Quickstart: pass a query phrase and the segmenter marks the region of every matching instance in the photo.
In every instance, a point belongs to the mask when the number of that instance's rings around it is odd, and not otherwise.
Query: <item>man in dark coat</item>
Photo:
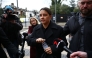
[[[64,27],[64,34],[68,35],[66,34],[72,34],[73,37],[70,43],[70,44],[69,48],[73,51],[75,52],[78,51],[83,51],[87,52],[92,51],[92,0],[78,0],[78,4],[80,11],[79,13],[73,13],[73,15],[67,22]],[[69,57],[70,57],[69,53],[68,56]],[[87,57],[90,58],[92,57]]]
[[[18,50],[19,48],[19,43],[20,45],[22,41],[21,37],[20,30],[22,30],[23,26],[19,18],[18,16],[17,18],[17,16],[13,14],[13,10],[10,9],[12,8],[7,8],[6,11],[6,13],[2,15],[4,16],[2,19],[2,21],[0,25],[4,31],[10,41],[15,45]],[[8,51],[10,58],[14,58],[16,56],[14,56]]]
[[[3,45],[6,49],[12,53],[12,55],[16,55],[18,51],[16,47],[11,43],[5,34],[1,27],[0,28],[0,58],[7,58],[6,54],[3,49],[2,46]]]

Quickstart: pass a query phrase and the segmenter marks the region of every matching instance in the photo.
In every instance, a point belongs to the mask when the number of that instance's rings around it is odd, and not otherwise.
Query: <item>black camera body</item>
[[[16,15],[10,14],[8,16],[7,14],[6,20],[16,20]]]

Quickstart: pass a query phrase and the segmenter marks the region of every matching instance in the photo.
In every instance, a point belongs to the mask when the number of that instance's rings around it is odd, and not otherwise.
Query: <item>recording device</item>
[[[19,58],[23,58],[25,56],[25,52],[24,47],[26,36],[29,34],[27,33],[23,33],[24,39],[23,38],[23,43],[20,51],[18,51],[22,54],[19,55]]]
[[[24,37],[28,36],[28,33],[25,32],[23,33]]]
[[[7,15],[6,20],[16,20],[16,16],[11,14],[9,15]]]
[[[24,39],[22,40],[26,41],[28,36],[28,33],[24,32],[23,35]]]
[[[71,54],[72,53],[74,52],[72,51],[68,48],[67,47],[64,41],[62,40],[57,44],[56,48],[60,48],[65,50],[66,51]],[[76,57],[79,58],[81,57]]]
[[[68,52],[68,53],[72,53],[72,51],[66,47],[66,45],[64,41],[62,40],[57,44],[57,48],[61,48]]]

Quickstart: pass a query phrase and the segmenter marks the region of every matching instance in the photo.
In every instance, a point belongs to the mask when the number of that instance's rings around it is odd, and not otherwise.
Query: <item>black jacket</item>
[[[13,54],[16,54],[18,51],[16,47],[12,44],[6,36],[4,32],[0,26],[0,58],[7,58],[7,57],[2,47],[2,45]]]
[[[63,28],[61,26],[54,24],[56,23],[50,22],[50,23],[46,31],[45,32],[45,33],[43,31],[42,24],[38,25],[34,28],[30,38],[27,40],[28,44],[28,45],[32,46],[36,46],[37,51],[36,49],[37,53],[36,55],[38,55],[35,57],[40,58],[41,58],[41,56],[44,52],[43,47],[42,49],[42,44],[40,44],[36,43],[36,39],[38,38],[42,38],[46,39],[46,43],[51,47],[53,55],[57,57],[58,58],[62,57],[61,56],[61,51],[58,51],[56,47],[56,45],[54,45],[54,40],[57,40],[59,38],[63,40],[67,43],[65,38],[63,38],[65,37],[61,38],[63,32]],[[45,34],[45,36],[43,35]],[[62,48],[62,50],[63,50],[63,49]]]
[[[73,36],[72,40],[71,39],[70,46],[69,47],[72,51],[78,51],[79,50],[79,46],[80,46],[80,39],[81,39],[81,35],[83,35],[80,33],[81,31],[80,30],[78,31],[79,27],[80,27],[80,24],[79,24],[79,14],[78,13],[73,15],[69,20],[69,21],[67,21],[67,23],[65,24],[65,26],[64,26],[64,33],[66,35],[71,33]],[[83,38],[84,38],[83,43],[84,44],[84,51],[92,51],[92,15],[90,15],[90,16],[86,17],[86,19],[85,19],[84,30],[83,31],[84,33],[83,34],[84,37]],[[89,58],[92,58],[92,57],[89,57]],[[77,32],[78,31],[78,32]]]
[[[20,37],[19,36],[20,36],[20,30],[22,30],[23,26],[19,19],[17,16],[13,15],[14,17],[12,17],[10,16],[5,19],[6,21],[1,23],[2,30],[3,29],[7,36],[10,39],[11,42],[13,42],[14,41],[17,40],[18,43],[21,43],[19,41],[20,40]],[[15,20],[15,23],[12,23],[10,22],[9,17],[10,19],[14,19]],[[11,18],[10,17],[11,17]],[[8,19],[7,18],[8,18]],[[3,19],[2,20],[3,20]]]

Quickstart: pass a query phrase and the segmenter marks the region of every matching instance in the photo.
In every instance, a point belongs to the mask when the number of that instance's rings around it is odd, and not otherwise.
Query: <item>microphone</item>
[[[66,51],[71,54],[73,52],[68,48],[67,47],[64,41],[62,40],[57,44],[56,48],[61,48],[65,50]]]
[[[70,53],[70,54],[74,52],[72,51],[68,48],[67,47],[64,41],[62,40],[59,42],[58,43],[56,47],[57,48],[63,49],[69,53]],[[81,58],[79,56],[76,58]]]
[[[24,37],[28,36],[28,33],[24,33],[26,32],[23,33]]]

